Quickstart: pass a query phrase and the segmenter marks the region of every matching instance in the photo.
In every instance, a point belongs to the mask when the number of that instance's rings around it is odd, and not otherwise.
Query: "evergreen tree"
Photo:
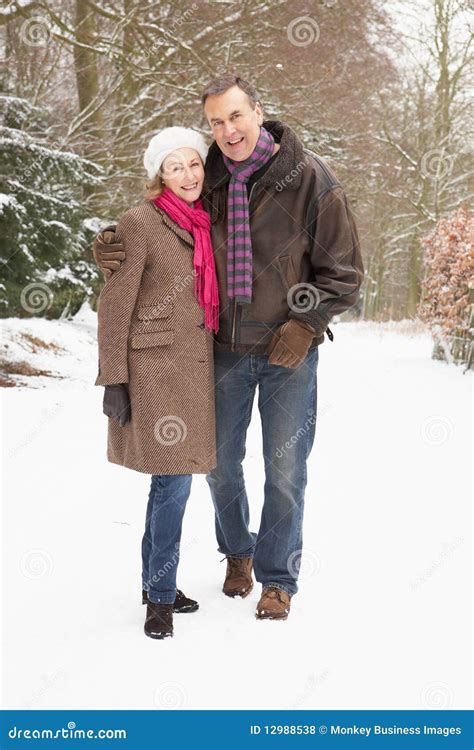
[[[98,272],[90,256],[89,248],[100,221],[89,216],[84,194],[88,187],[98,185],[101,180],[101,170],[96,164],[47,141],[47,123],[42,112],[24,99],[7,95],[0,95],[0,287],[2,294],[1,315],[24,317],[35,315],[54,317],[75,313],[86,297],[91,297],[97,289],[99,278]]]

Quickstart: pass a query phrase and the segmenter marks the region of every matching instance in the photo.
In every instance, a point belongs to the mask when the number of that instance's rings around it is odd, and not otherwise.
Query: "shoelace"
[[[239,572],[243,572],[243,569],[242,558],[233,557],[229,557],[227,558],[231,573]]]
[[[267,587],[265,593],[265,594],[271,598],[277,598],[282,604],[286,604],[286,603],[282,597],[283,592],[279,589],[275,587]],[[273,592],[275,595],[275,597],[270,596]]]

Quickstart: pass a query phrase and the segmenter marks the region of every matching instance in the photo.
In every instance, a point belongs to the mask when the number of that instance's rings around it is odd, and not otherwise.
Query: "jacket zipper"
[[[232,330],[231,343],[231,351],[235,351],[235,341],[236,319],[236,312],[237,304],[234,298],[233,303]],[[250,205],[252,194],[256,185],[260,182],[257,180],[252,186],[250,192],[248,200],[249,206],[249,218],[250,216]],[[331,343],[334,339],[334,335],[329,327],[325,331]]]
[[[250,214],[250,206],[252,194],[256,185],[258,184],[259,180],[255,181],[251,188],[248,200],[249,206],[249,216]]]
[[[231,347],[231,351],[235,351],[235,338],[236,316],[236,302],[234,298],[233,300],[233,313],[232,326]]]
[[[235,298],[233,301],[232,328],[231,343],[231,351],[235,351],[235,340],[236,322],[236,318],[237,304]],[[248,199],[249,209],[249,219],[250,217],[250,205],[252,194],[256,185],[258,184],[259,180],[258,180],[252,185]]]

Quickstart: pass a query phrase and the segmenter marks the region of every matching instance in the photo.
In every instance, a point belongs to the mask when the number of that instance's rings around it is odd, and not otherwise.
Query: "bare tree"
[[[397,183],[391,191],[391,195],[400,212],[394,212],[399,219],[393,225],[386,239],[388,246],[402,244],[403,250],[398,256],[393,269],[403,280],[406,295],[399,311],[399,315],[415,315],[420,300],[423,271],[420,238],[440,217],[453,210],[469,197],[472,161],[466,147],[471,127],[469,120],[467,91],[469,82],[469,67],[472,62],[470,16],[468,6],[459,0],[435,0],[430,18],[419,25],[415,31],[401,35],[401,44],[410,51],[413,62],[406,70],[402,95],[392,87],[381,95],[381,106],[384,113],[382,130],[377,139],[392,149],[399,172]]]

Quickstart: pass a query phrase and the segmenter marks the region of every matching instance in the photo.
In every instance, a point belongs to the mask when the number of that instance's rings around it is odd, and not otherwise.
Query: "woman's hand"
[[[131,420],[131,406],[127,384],[119,384],[115,385],[105,385],[103,404],[103,412],[106,416],[117,419],[122,427]]]

